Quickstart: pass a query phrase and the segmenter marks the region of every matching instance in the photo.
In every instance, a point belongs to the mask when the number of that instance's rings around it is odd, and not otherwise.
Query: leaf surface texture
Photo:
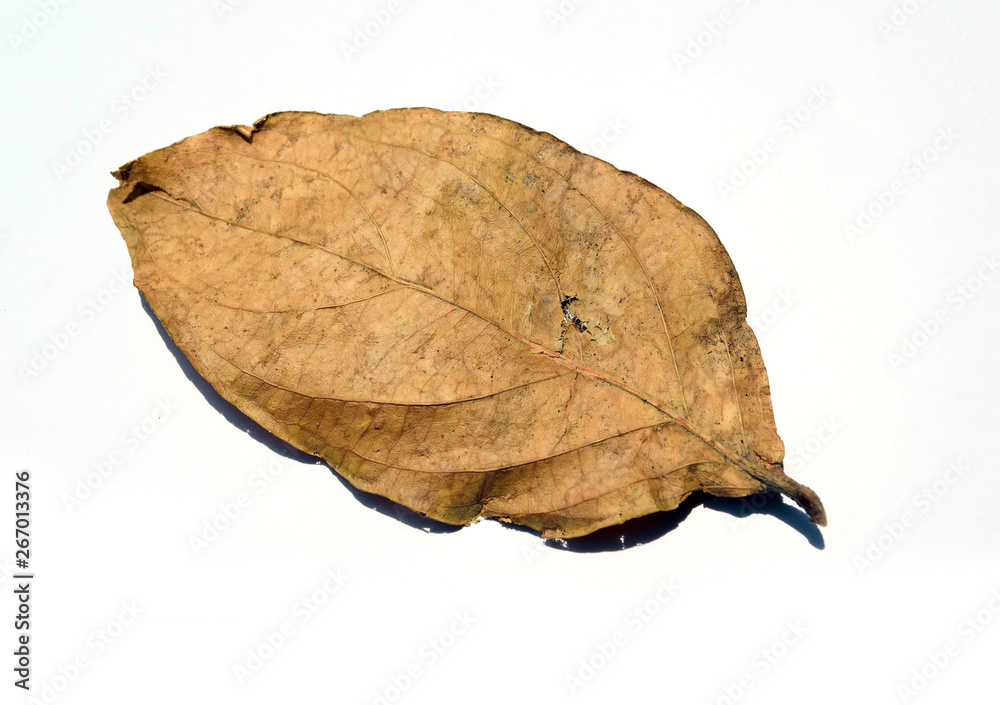
[[[826,524],[817,495],[783,474],[783,444],[775,430],[767,377],[734,266],[714,231],[697,214],[657,187],[536,130],[486,114],[401,108],[358,117],[291,112],[271,114],[251,126],[217,127],[132,161],[119,169],[107,203],[130,251],[137,285],[175,343],[221,395],[274,434],[326,461],[360,490],[380,494],[444,523],[465,524],[483,515],[527,525],[550,537],[573,537],[660,510],[670,510],[695,490],[729,498],[775,489],[794,498],[817,523]]]

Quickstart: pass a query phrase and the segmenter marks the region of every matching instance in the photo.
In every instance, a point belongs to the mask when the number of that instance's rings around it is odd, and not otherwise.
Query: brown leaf
[[[777,489],[801,504],[815,523],[826,524],[819,497],[783,474],[783,449],[774,424],[767,377],[734,266],[714,232],[698,215],[643,179],[579,152],[551,136],[491,115],[404,108],[357,117],[290,112],[269,115],[253,125],[215,128],[123,165],[107,203],[131,253],[137,285],[173,340],[221,395],[274,434],[327,461],[358,488],[383,495],[439,521],[462,525],[482,516],[525,524],[550,537],[574,537],[651,512],[673,509],[694,490],[728,498]]]

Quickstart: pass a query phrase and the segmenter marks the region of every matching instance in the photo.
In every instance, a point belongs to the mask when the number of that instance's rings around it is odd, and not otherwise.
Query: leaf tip
[[[811,489],[794,481],[789,478],[791,486],[787,488],[782,488],[807,514],[812,522],[819,526],[827,526],[827,519],[824,506],[816,493]]]

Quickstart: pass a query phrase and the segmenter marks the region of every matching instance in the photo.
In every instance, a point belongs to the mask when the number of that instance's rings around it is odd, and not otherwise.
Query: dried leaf
[[[793,497],[819,525],[826,519],[818,497],[782,472],[783,446],[774,425],[768,382],[736,272],[716,234],[698,215],[649,182],[582,153],[549,135],[491,115],[403,108],[356,117],[292,112],[268,115],[253,126],[218,127],[142,157],[114,172],[120,183],[109,195],[109,208],[127,243],[139,288],[173,340],[220,394],[272,433],[325,460],[360,490],[377,493],[440,521],[463,525],[483,515],[526,525],[550,537],[571,537],[677,505],[694,490],[731,498],[774,489]]]

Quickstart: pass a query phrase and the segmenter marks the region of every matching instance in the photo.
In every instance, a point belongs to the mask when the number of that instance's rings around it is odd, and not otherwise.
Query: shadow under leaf
[[[807,513],[794,504],[787,502],[781,494],[776,492],[765,492],[740,498],[705,497],[704,507],[726,513],[739,518],[744,518],[757,514],[772,516],[803,535],[812,546],[821,550],[825,548],[825,542],[820,527],[812,522]]]
[[[807,514],[796,506],[784,502],[779,493],[762,493],[742,498],[719,498],[697,491],[686,498],[676,509],[658,512],[629,520],[618,525],[605,527],[585,536],[568,539],[544,539],[545,545],[555,549],[578,553],[592,553],[622,550],[643,545],[661,538],[678,527],[690,514],[694,508],[701,506],[742,518],[757,514],[773,516],[802,534],[812,546],[822,549],[824,545],[822,534],[817,526],[811,522]],[[504,523],[507,528],[539,536],[540,532],[523,526]]]

